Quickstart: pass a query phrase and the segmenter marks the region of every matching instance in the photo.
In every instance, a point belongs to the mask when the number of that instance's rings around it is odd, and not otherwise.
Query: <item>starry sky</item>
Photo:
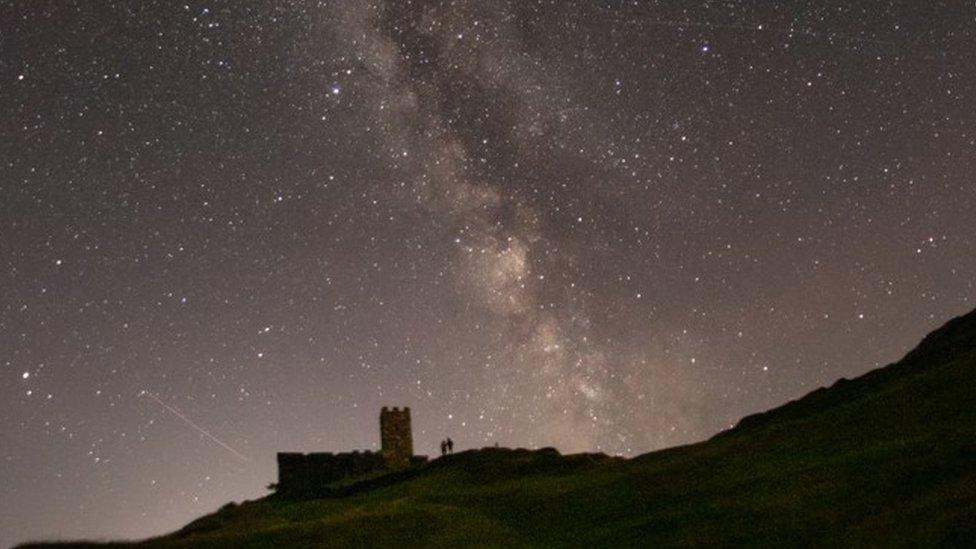
[[[162,533],[232,500],[259,497],[276,477],[274,452],[378,449],[378,411],[383,405],[412,407],[417,453],[435,454],[438,441],[450,435],[461,449],[495,444],[635,454],[705,439],[750,414],[897,359],[933,327],[976,306],[976,110],[976,7],[971,1],[453,1],[14,1],[0,2],[0,502],[0,542],[59,537],[136,537]]]

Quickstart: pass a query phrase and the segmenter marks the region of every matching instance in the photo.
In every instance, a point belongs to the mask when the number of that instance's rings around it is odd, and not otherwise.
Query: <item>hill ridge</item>
[[[790,419],[814,411],[815,407],[828,405],[842,395],[847,396],[867,386],[882,383],[891,376],[920,374],[919,368],[924,367],[925,363],[934,363],[950,354],[965,356],[976,351],[976,310],[954,318],[925,336],[919,344],[911,350],[899,361],[874,369],[852,379],[841,377],[831,385],[818,388],[800,397],[768,410],[748,415],[739,420],[733,428],[717,434],[716,437],[726,436],[742,430],[758,428],[770,421]]]

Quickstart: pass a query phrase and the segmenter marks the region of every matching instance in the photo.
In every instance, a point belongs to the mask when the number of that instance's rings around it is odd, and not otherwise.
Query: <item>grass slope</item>
[[[226,507],[196,521],[176,533],[139,544],[148,547],[459,545],[549,546],[554,545],[824,545],[976,545],[976,311],[934,332],[901,362],[815,392],[769,412],[745,418],[738,426],[705,442],[622,460],[599,455],[560,456],[554,451],[491,449],[459,453],[387,482],[369,483],[341,498],[289,501],[273,497]]]

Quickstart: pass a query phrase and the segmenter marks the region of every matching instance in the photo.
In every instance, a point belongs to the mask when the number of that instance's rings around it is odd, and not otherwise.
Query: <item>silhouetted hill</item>
[[[901,361],[853,380],[843,380],[776,409],[745,418],[736,427],[702,443],[650,453],[626,461],[597,454],[563,456],[551,449],[535,451],[489,448],[438,459],[421,468],[349,486],[334,497],[296,501],[273,496],[239,505],[228,505],[173,534],[141,543],[149,547],[413,545],[610,545],[617,546],[754,545],[875,546],[879,545],[976,546],[976,313],[970,313],[933,333]]]

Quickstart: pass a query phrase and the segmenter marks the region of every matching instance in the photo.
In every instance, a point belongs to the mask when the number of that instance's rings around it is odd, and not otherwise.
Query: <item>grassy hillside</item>
[[[554,451],[490,449],[460,453],[385,482],[371,482],[337,498],[291,502],[273,497],[223,508],[171,535],[143,542],[148,547],[415,545],[450,545],[467,544],[520,546],[600,544],[656,546],[736,544],[767,545],[976,545],[976,312],[933,333],[901,362],[850,381],[844,380],[772,411],[745,418],[737,427],[703,443],[651,453],[627,461],[599,455],[560,456]]]

